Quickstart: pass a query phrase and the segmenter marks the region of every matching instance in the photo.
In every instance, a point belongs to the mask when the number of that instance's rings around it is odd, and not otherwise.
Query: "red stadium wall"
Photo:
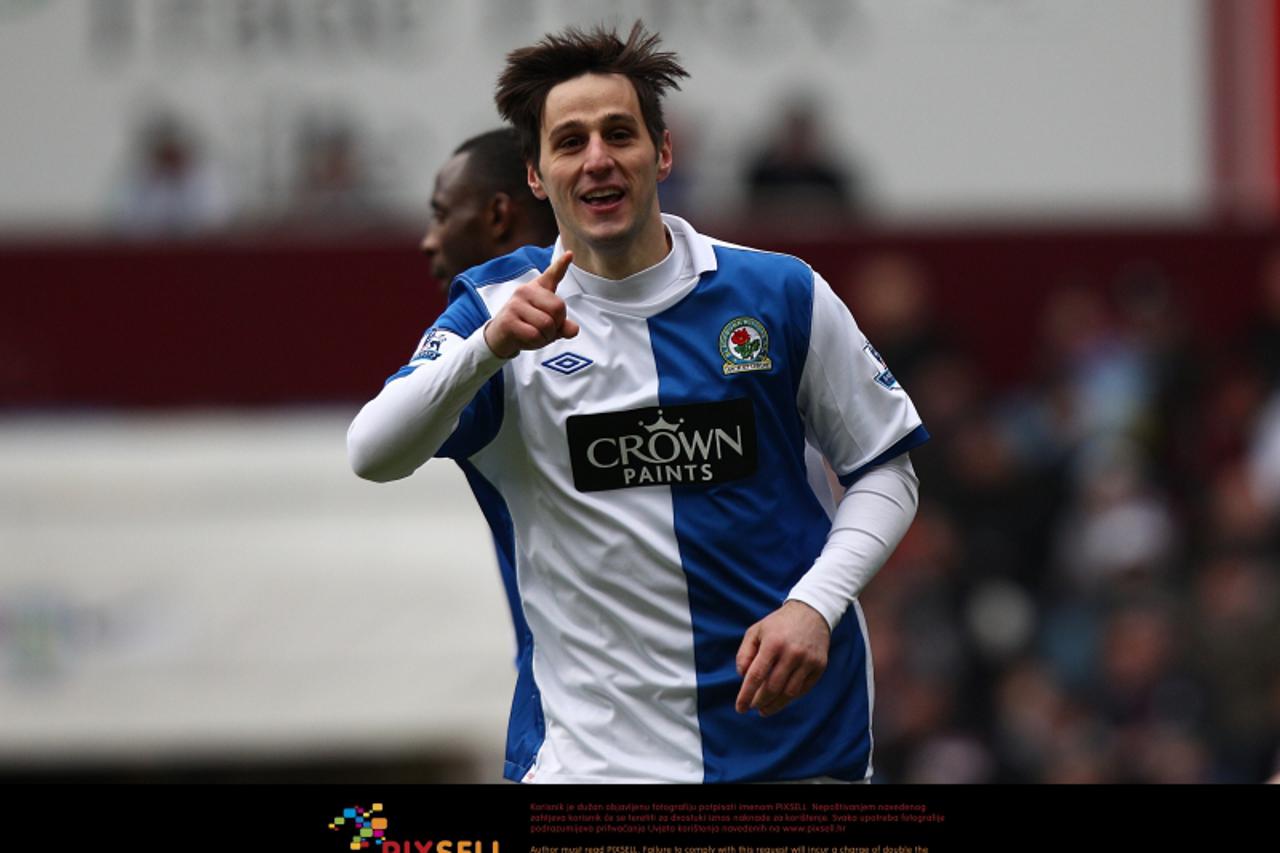
[[[442,301],[410,234],[374,243],[327,245],[210,242],[157,246],[82,242],[0,246],[0,403],[6,407],[255,405],[365,400],[401,364]],[[947,338],[975,358],[996,386],[1024,378],[1035,359],[1040,308],[1053,289],[1073,284],[1108,291],[1124,272],[1139,266],[1163,272],[1203,346],[1227,345],[1245,327],[1256,304],[1260,267],[1280,236],[1265,230],[1108,230],[874,232],[820,242],[770,244],[805,257],[847,297],[846,272],[860,260],[882,251],[908,253],[928,272],[935,316]],[[749,235],[737,235],[741,242],[770,245]]]

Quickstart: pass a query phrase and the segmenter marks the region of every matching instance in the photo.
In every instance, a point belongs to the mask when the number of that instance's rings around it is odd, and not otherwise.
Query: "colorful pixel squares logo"
[[[350,850],[360,850],[370,848],[371,844],[379,848],[383,843],[388,824],[387,818],[382,813],[383,803],[374,803],[367,809],[360,805],[344,808],[341,814],[331,819],[328,825],[329,830],[342,832],[351,831]]]

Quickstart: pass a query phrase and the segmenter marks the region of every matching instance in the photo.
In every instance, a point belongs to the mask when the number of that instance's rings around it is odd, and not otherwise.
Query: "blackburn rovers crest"
[[[725,361],[723,368],[725,376],[754,371],[768,370],[772,368],[772,361],[769,355],[769,335],[763,324],[754,318],[745,316],[733,319],[723,327],[719,337],[719,346],[721,354]]]

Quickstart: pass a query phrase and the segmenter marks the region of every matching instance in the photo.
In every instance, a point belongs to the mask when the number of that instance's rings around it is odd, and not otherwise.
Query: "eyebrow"
[[[559,133],[569,130],[578,130],[587,126],[587,122],[580,119],[569,119],[557,125],[548,131],[548,137],[552,137]],[[623,112],[613,112],[605,115],[602,120],[603,123],[624,123],[632,127],[638,126],[638,122],[631,114]]]

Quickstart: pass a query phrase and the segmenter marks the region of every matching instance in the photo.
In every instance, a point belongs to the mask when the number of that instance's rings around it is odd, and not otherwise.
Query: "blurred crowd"
[[[878,782],[1023,782],[1252,783],[1280,774],[1280,346],[1280,254],[1278,249],[1262,272],[1253,327],[1229,346],[1205,350],[1170,281],[1155,268],[1128,273],[1113,282],[1069,286],[1048,295],[1038,318],[1040,352],[1015,387],[988,388],[980,366],[949,337],[932,312],[930,272],[906,255],[884,254],[863,260],[845,282],[855,315],[915,401],[934,440],[911,455],[922,482],[920,511],[909,535],[863,596],[874,656],[876,691],[874,763]]]
[[[176,107],[154,105],[135,122],[107,206],[107,228],[117,235],[150,240],[187,239],[228,232],[272,235],[358,233],[420,228],[427,214],[429,188],[406,210],[400,192],[407,164],[387,155],[374,131],[357,116],[313,104],[277,117],[258,147],[243,139],[229,149],[219,147],[208,132]],[[776,124],[729,155],[741,168],[722,177],[731,187],[720,187],[698,167],[705,157],[723,158],[725,153],[702,150],[703,127],[678,115],[672,119],[680,144],[680,165],[661,187],[663,210],[699,220],[705,212],[718,227],[745,224],[783,234],[836,233],[865,212],[865,192],[844,144],[832,139],[818,103],[798,94],[780,110]],[[730,206],[719,203],[725,196],[735,200]],[[444,163],[429,163],[432,172]]]
[[[296,115],[279,141],[281,150],[274,151],[253,169],[231,169],[225,157],[218,156],[196,126],[171,109],[157,108],[141,120],[128,147],[126,160],[108,201],[108,226],[117,235],[154,240],[182,239],[232,231],[262,234],[303,233],[325,234],[378,231],[399,224],[389,197],[389,180],[375,168],[374,144],[366,127],[348,117],[320,113]]]

